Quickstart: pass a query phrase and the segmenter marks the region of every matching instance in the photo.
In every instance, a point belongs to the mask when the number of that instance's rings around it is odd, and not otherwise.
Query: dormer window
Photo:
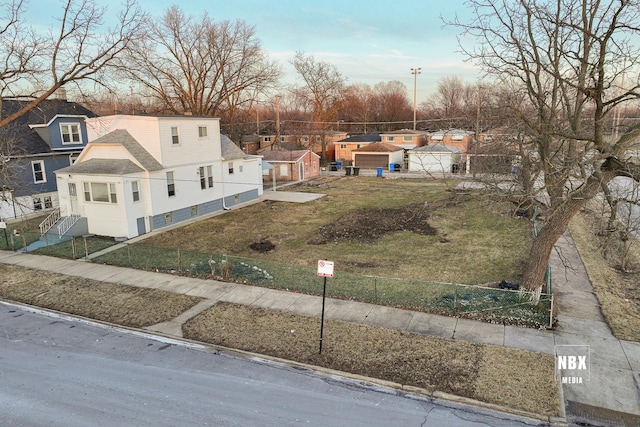
[[[82,144],[80,129],[80,123],[61,123],[60,126],[62,141],[62,145],[71,144]]]

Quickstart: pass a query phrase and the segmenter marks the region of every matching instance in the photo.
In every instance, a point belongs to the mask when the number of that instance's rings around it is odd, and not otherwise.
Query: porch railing
[[[53,227],[58,220],[60,219],[61,215],[60,209],[56,208],[48,215],[46,219],[41,222],[39,226],[41,235],[42,236]]]
[[[76,214],[71,214],[63,219],[57,227],[59,236],[63,236],[80,218],[80,215]]]

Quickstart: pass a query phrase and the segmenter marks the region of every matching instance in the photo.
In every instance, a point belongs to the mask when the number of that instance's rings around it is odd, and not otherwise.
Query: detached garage
[[[424,172],[430,173],[435,172],[445,173],[456,172],[459,166],[461,157],[460,150],[456,147],[437,144],[424,146],[408,151],[409,161],[409,171]]]
[[[389,144],[381,143],[372,143],[358,149],[352,150],[352,160],[353,166],[365,169],[374,169],[381,167],[385,169],[389,169],[389,164],[394,163],[402,165],[404,160],[404,150],[400,147]]]

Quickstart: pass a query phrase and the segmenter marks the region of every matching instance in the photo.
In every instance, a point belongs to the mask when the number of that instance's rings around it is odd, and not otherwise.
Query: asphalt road
[[[310,371],[224,352],[218,353],[206,347],[196,346],[0,303],[0,425],[23,426],[207,426],[399,426],[519,426],[540,424],[533,421],[468,406],[401,394],[395,390],[367,385]]]

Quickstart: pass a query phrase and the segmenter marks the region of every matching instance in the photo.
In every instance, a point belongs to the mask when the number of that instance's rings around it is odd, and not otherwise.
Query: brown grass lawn
[[[445,181],[414,179],[383,179],[372,177],[349,179],[345,177],[323,177],[286,189],[290,190],[323,193],[327,196],[309,203],[261,202],[145,239],[138,244],[171,248],[178,248],[268,260],[304,266],[315,266],[318,259],[333,259],[337,271],[387,277],[395,277],[457,283],[495,285],[503,279],[517,283],[530,246],[531,234],[530,221],[512,218],[513,206],[487,202],[467,194],[453,194]],[[393,209],[416,205],[423,206],[426,223],[436,231],[430,234],[410,230],[378,233],[384,222],[365,213],[388,208],[387,216],[399,215]],[[357,214],[359,219],[360,234],[380,235],[379,239],[336,239],[325,244],[316,244],[320,231]],[[262,253],[251,249],[251,244],[266,240],[276,245],[273,251]]]
[[[560,402],[554,375],[554,360],[550,355],[408,333],[362,325],[336,321],[326,321],[322,356],[318,354],[319,319],[252,307],[220,303],[185,323],[183,327],[185,337],[195,340],[370,377],[425,389],[429,392],[439,391],[541,415],[558,415]],[[200,299],[157,290],[137,288],[0,264],[0,298],[24,303],[121,325],[139,328],[170,320],[197,303]]]
[[[605,243],[602,237],[598,237],[599,226],[603,216],[592,211],[586,210],[573,219],[570,226],[574,240],[584,263],[596,295],[600,303],[602,313],[616,338],[633,341],[640,341],[640,242],[635,242],[632,247],[631,254],[633,271],[622,272],[619,268],[619,259],[614,252],[607,260],[603,255]]]

